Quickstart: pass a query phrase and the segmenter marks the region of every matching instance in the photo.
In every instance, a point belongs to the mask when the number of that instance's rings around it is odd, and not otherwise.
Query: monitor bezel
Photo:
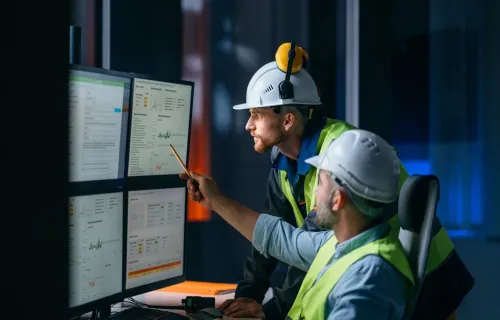
[[[81,181],[68,182],[70,192],[69,196],[90,195],[106,193],[121,192],[123,196],[123,227],[122,282],[121,292],[80,305],[68,308],[69,316],[75,316],[82,315],[91,311],[108,309],[112,306],[130,297],[146,293],[186,281],[186,254],[188,194],[185,181],[180,179],[177,174],[138,176],[129,177],[128,173],[132,116],[132,111],[134,107],[133,90],[136,78],[186,85],[191,86],[191,94],[189,124],[186,161],[186,166],[189,162],[189,155],[193,113],[195,84],[193,81],[164,79],[155,75],[114,70],[76,64],[69,64],[68,75],[72,71],[84,71],[130,79],[131,86],[129,94],[129,108],[126,134],[125,163],[124,177],[116,179]],[[130,191],[157,189],[169,189],[183,187],[185,191],[184,229],[183,256],[183,262],[182,275],[133,288],[126,290],[126,274],[128,218],[128,195]]]
[[[68,302],[68,312],[71,317],[85,314],[94,310],[99,310],[103,308],[107,308],[114,304],[118,303],[123,300],[123,291],[124,293],[123,281],[121,281],[121,287],[118,293],[113,294],[82,304],[76,306],[70,307]],[[79,192],[75,195],[71,195],[70,197],[78,196],[95,195],[113,193],[120,193],[122,196],[122,227],[124,227],[126,223],[124,213],[128,198],[126,196],[126,192],[123,190],[107,190],[103,192],[99,191],[90,193],[91,192]],[[123,268],[123,259],[125,259],[126,249],[122,243],[122,254],[121,279],[123,279],[123,275],[125,274],[125,270]],[[122,239],[126,239],[126,234],[124,233],[122,228]],[[68,286],[69,284],[69,278],[68,280]]]
[[[123,177],[107,179],[90,180],[80,181],[70,181],[70,190],[81,188],[85,188],[85,185],[96,184],[106,186],[106,188],[117,188],[121,187],[125,184],[127,171],[127,150],[129,142],[128,140],[129,132],[129,123],[131,119],[131,115],[130,114],[132,106],[132,90],[134,73],[105,69],[97,67],[74,64],[69,64],[68,75],[72,71],[80,71],[124,78],[130,80],[129,99],[129,108],[127,118],[126,129],[127,131],[124,137],[125,141],[124,167]]]
[[[185,203],[183,233],[183,262],[182,275],[167,279],[156,281],[151,283],[128,289],[126,287],[126,261],[127,259],[125,251],[123,281],[123,291],[124,299],[135,296],[148,293],[159,289],[181,283],[186,281],[186,258],[187,224],[188,194],[186,182],[180,179],[177,174],[154,175],[134,176],[129,176],[130,141],[134,103],[132,102],[129,116],[127,135],[126,166],[125,172],[127,188],[126,196],[127,198],[124,221],[128,221],[128,196],[130,191],[135,191],[159,189],[185,188]],[[179,84],[191,86],[191,98],[189,106],[190,110],[189,117],[187,144],[186,164],[188,167],[189,161],[193,113],[194,111],[194,100],[195,82],[186,80],[174,80],[161,77],[157,75],[149,74],[132,73],[133,77],[132,82],[132,86],[130,92],[132,101],[134,92],[135,81],[137,78],[175,84]],[[124,246],[128,251],[128,244],[126,240],[128,232],[128,223],[125,223],[124,237]]]
[[[127,125],[125,137],[126,141],[125,155],[125,165],[123,178],[99,180],[77,181],[68,182],[69,196],[93,195],[106,193],[121,192],[123,195],[123,207],[122,218],[126,220],[126,208],[128,199],[127,196],[127,156],[129,144],[129,126],[131,119],[131,109],[133,108],[132,89],[134,77],[147,77],[147,75],[137,73],[107,69],[91,66],[68,63],[68,79],[71,71],[81,71],[99,74],[125,78],[130,80],[129,101],[129,109],[127,119]],[[121,276],[121,288],[119,293],[107,296],[78,306],[68,307],[69,316],[76,316],[85,314],[94,310],[107,309],[112,305],[123,301],[124,286],[123,281],[125,274],[125,270],[122,263]],[[122,262],[126,260],[126,247],[122,246],[123,250],[122,258]],[[124,232],[123,236],[124,242],[126,239],[126,235]],[[123,220],[123,225],[125,228],[125,220]]]
[[[126,203],[124,203],[124,240],[125,256],[123,260],[123,299],[124,299],[151,292],[163,288],[184,282],[186,279],[186,241],[187,239],[186,234],[188,195],[186,184],[182,186],[162,187],[156,186],[136,188],[128,188],[126,194]],[[139,286],[127,289],[126,287],[127,271],[127,267],[128,237],[128,215],[129,193],[133,191],[140,191],[155,190],[159,189],[164,190],[182,188],[184,189],[185,199],[184,204],[185,208],[184,212],[183,235],[183,242],[182,275],[149,283]]]
[[[135,104],[131,102],[131,109],[129,112],[129,117],[127,135],[127,144],[125,166],[125,175],[128,184],[135,188],[137,188],[145,184],[144,181],[153,181],[157,184],[168,179],[170,183],[175,184],[175,181],[179,179],[177,174],[148,175],[134,176],[129,176],[130,143],[133,114],[133,109],[135,108]],[[195,83],[193,81],[183,80],[176,80],[168,79],[155,75],[136,74],[132,73],[133,77],[130,93],[131,99],[133,99],[135,83],[136,79],[152,80],[155,81],[176,84],[187,85],[191,87],[191,94],[189,108],[189,121],[188,126],[189,128],[187,138],[187,142],[186,167],[189,163],[189,159],[192,125]]]

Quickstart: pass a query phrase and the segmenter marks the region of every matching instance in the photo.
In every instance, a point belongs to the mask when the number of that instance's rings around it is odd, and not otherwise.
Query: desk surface
[[[158,290],[131,297],[134,299],[147,305],[158,306],[178,306],[182,305],[182,300],[187,296],[194,296],[194,294],[190,294],[174,292],[167,292]],[[228,299],[234,299],[234,292],[217,295],[204,295],[198,294],[195,296],[214,297],[216,306],[219,307],[222,303]],[[124,302],[118,303],[111,309],[112,313],[123,311],[134,305],[125,300]],[[181,310],[171,310],[167,309],[164,311],[186,315],[185,311]],[[272,290],[268,290],[264,303],[272,297]],[[237,318],[240,320],[257,320],[254,318]],[[229,317],[225,316],[221,319],[234,319]],[[90,313],[83,316],[90,316]]]
[[[140,295],[133,297],[136,300],[144,303],[148,305],[161,306],[175,306],[182,305],[182,300],[187,296],[191,296],[194,294],[179,293],[159,291],[153,291],[145,294]],[[222,303],[228,299],[234,299],[234,292],[231,293],[224,294],[218,295],[196,295],[198,296],[211,297],[215,297],[215,304],[218,308]],[[184,315],[186,315],[185,311],[179,310],[167,310],[166,311],[172,312]],[[256,318],[237,318],[240,320],[256,320]],[[221,319],[234,319],[229,317],[225,316]]]
[[[153,291],[134,297],[134,299],[149,305],[165,306],[174,305],[182,305],[181,301],[187,296],[192,296],[195,294],[178,293],[161,291],[157,290],[158,291]],[[214,297],[216,307],[219,307],[222,303],[228,299],[234,299],[234,292],[230,293],[217,295],[205,295],[197,294],[196,296]],[[264,304],[268,301],[273,297],[273,293],[271,289],[268,289],[264,298],[263,302]]]
[[[112,309],[112,313],[114,313],[126,310],[129,306],[128,305],[128,303],[126,303],[127,305],[126,307],[113,307]],[[175,313],[186,316],[186,312],[181,310],[162,310],[174,313]],[[237,318],[240,320],[257,320],[259,319],[251,318]],[[227,320],[234,319],[234,318],[229,317],[225,316],[221,319],[223,320]],[[194,318],[189,318],[192,319]]]

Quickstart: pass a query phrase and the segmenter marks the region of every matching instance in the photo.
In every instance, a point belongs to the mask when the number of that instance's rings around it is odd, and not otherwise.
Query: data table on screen
[[[128,176],[166,175],[179,173],[182,168],[172,153],[170,145],[174,147],[182,160],[186,162],[188,148],[189,124],[191,109],[192,86],[181,84],[142,79],[134,79],[132,90],[132,99],[133,103],[131,123]]]
[[[124,178],[125,145],[126,137],[124,130],[127,126],[130,89],[130,79],[80,71],[74,71],[70,74],[69,91],[69,170],[70,182]]]
[[[126,290],[131,288],[183,275],[184,233],[185,207],[185,188],[172,188],[170,189],[160,189],[137,191],[129,191],[127,227],[127,247]]]

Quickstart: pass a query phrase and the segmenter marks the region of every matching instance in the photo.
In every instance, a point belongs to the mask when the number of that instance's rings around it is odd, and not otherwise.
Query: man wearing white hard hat
[[[314,191],[318,181],[317,169],[304,160],[324,152],[327,146],[342,133],[356,128],[347,122],[317,116],[316,108],[322,104],[315,82],[305,69],[308,58],[307,51],[293,43],[284,43],[278,48],[274,61],[266,64],[255,73],[248,84],[245,103],[234,106],[235,110],[248,110],[250,115],[246,128],[254,139],[254,149],[258,152],[271,151],[272,167],[270,171],[268,183],[268,212],[303,230],[319,231],[314,223],[316,199]],[[448,234],[437,222],[434,229],[427,271],[428,279],[423,289],[421,304],[426,306],[417,308],[416,314],[421,317],[427,317],[419,314],[419,310],[435,309],[434,315],[441,319],[456,310],[465,296],[471,289],[474,282],[472,277],[456,252]],[[278,262],[276,258],[263,256],[254,247],[245,264],[244,280],[240,282],[235,294],[236,299],[223,304],[224,309],[231,306],[232,313],[247,308],[262,312],[262,306],[256,304],[262,303],[265,293],[272,284],[270,280]],[[273,288],[274,297],[263,308],[267,318],[280,318],[287,314],[293,303],[306,273],[298,268],[289,266],[284,281]],[[394,232],[398,232],[399,228],[396,212],[396,206],[387,206],[384,213]],[[401,163],[398,190],[409,175]],[[444,297],[447,299],[435,303]]]
[[[317,182],[317,170],[303,160],[316,155],[328,145],[330,141],[342,133],[355,127],[345,122],[316,116],[315,108],[321,106],[319,91],[313,79],[305,69],[308,57],[306,50],[292,43],[284,43],[277,50],[274,61],[264,65],[255,73],[248,84],[245,103],[233,106],[234,110],[246,110],[250,112],[246,127],[254,140],[254,150],[261,153],[271,151],[272,168],[269,173],[268,186],[268,212],[283,219],[294,226],[313,231],[320,231],[313,222],[315,213],[314,209],[315,203],[314,189]],[[272,257],[265,257],[252,247],[251,252],[245,263],[244,280],[239,283],[235,295],[236,300],[231,300],[223,304],[224,309],[231,303],[235,313],[240,308],[254,307],[248,299],[261,303],[268,288],[273,287],[273,298],[264,305],[264,311],[268,318],[280,318],[288,312],[297,294],[305,274],[302,270],[286,265]]]
[[[307,273],[287,317],[291,319],[391,319],[398,320],[402,318],[414,280],[409,264],[398,238],[394,236],[388,223],[380,219],[384,205],[397,200],[400,171],[399,161],[391,146],[376,134],[362,130],[351,130],[342,134],[330,144],[322,155],[304,160],[319,170],[319,178],[315,193],[318,205],[315,223],[326,231],[311,232],[297,228],[273,215],[261,214],[223,196],[212,179],[196,173],[191,174],[197,185],[188,180],[189,195],[191,199],[216,212],[246,237],[261,254],[274,257],[298,268]],[[255,317],[264,318],[264,313],[247,315],[243,309],[232,317]]]

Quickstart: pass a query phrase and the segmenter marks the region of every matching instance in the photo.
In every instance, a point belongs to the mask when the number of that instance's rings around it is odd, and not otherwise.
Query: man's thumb
[[[190,174],[193,179],[199,182],[199,180],[204,176],[195,172],[191,171]]]

